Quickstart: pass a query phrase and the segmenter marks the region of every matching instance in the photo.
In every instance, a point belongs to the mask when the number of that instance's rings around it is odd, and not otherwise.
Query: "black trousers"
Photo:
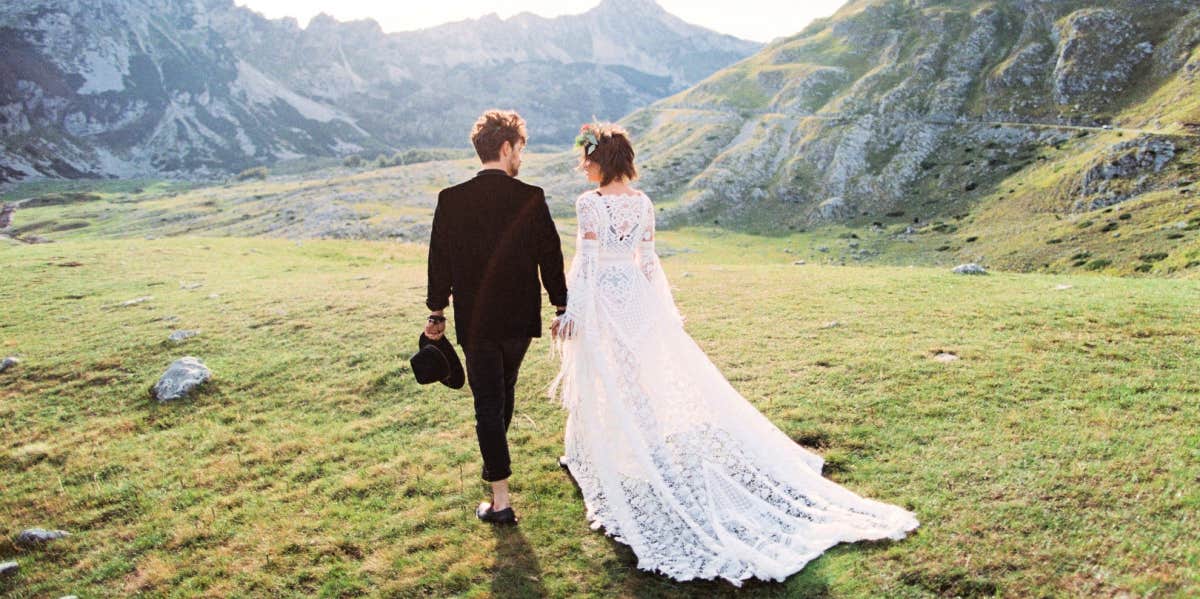
[[[530,337],[502,340],[473,340],[463,347],[468,380],[474,399],[478,442],[483,461],[482,479],[491,482],[505,480],[511,475],[510,456],[507,441],[507,431],[513,415],[515,399],[515,388],[521,363],[531,343]]]

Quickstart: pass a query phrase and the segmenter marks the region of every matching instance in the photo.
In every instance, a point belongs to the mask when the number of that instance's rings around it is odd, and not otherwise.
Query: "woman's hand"
[[[560,338],[566,340],[571,339],[574,335],[574,321],[562,315],[555,318],[551,325],[551,330],[552,338],[556,339]]]

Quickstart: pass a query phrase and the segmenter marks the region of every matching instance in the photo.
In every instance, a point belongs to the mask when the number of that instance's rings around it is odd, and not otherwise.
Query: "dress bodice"
[[[649,198],[641,192],[627,194],[605,195],[592,191],[581,195],[577,201],[577,213],[579,221],[579,241],[584,242],[595,240],[594,246],[597,257],[603,260],[634,259],[641,243],[652,241],[654,236],[653,207]]]

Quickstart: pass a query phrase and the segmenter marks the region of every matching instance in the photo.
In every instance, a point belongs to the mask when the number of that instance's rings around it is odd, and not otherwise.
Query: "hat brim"
[[[418,347],[423,348],[431,345],[439,351],[445,359],[449,368],[449,372],[446,378],[439,382],[453,389],[460,389],[465,385],[466,379],[464,368],[453,346],[445,335],[435,341],[428,338],[422,332],[418,341]]]

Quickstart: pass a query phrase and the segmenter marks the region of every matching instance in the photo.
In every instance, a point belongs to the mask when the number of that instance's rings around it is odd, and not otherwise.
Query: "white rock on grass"
[[[0,363],[0,373],[4,372],[20,363],[19,359],[13,356],[11,356],[3,359]]]
[[[963,275],[984,275],[988,274],[985,268],[978,264],[974,263],[967,263],[959,266],[953,269],[953,273]]]
[[[181,343],[187,339],[197,336],[199,331],[189,330],[178,330],[171,333],[168,338],[170,342]]]
[[[115,304],[108,306],[112,308],[127,307],[136,305],[152,300],[154,296],[143,296]]]
[[[1067,284],[1060,284],[1055,287],[1055,290],[1062,291],[1069,290],[1073,288],[1073,285]]]
[[[164,402],[176,400],[186,397],[189,393],[212,377],[212,373],[198,358],[188,356],[174,361],[152,389],[153,396],[160,402]]]
[[[19,570],[19,564],[13,560],[12,561],[0,563],[0,577],[5,577],[15,575]]]
[[[22,531],[17,537],[15,543],[20,546],[28,547],[49,542],[70,536],[68,532],[60,530],[48,530],[40,528],[33,528]]]
[[[947,352],[941,352],[932,357],[934,360],[939,362],[946,363],[957,361],[960,359],[957,355]]]

